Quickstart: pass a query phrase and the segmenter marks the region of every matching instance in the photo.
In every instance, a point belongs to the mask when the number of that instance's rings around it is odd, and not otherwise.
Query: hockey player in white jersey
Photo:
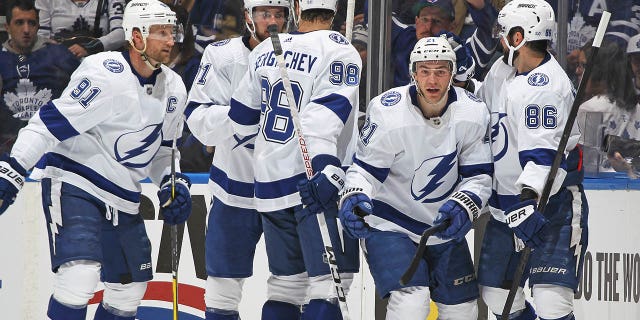
[[[191,212],[190,182],[187,176],[177,172],[174,198],[170,182],[171,162],[178,164],[179,157],[172,159],[171,152],[172,141],[182,129],[182,116],[186,103],[187,93],[179,76],[162,64],[168,62],[176,31],[176,16],[167,6],[156,0],[132,0],[127,7],[123,22],[131,49],[124,52],[106,52],[87,57],[72,76],[69,84],[60,97],[44,105],[20,132],[11,154],[0,156],[0,214],[12,203],[23,184],[26,169],[36,166],[30,177],[42,180],[42,196],[47,225],[54,282],[47,313],[49,319],[85,320],[88,302],[100,280],[104,283],[104,295],[93,319],[100,320],[133,320],[152,274],[151,245],[145,231],[143,219],[138,213],[141,190],[139,181],[148,177],[160,188],[158,194],[165,223],[176,224],[184,222]]]
[[[304,309],[303,319],[342,319],[336,293],[329,267],[323,260],[324,249],[315,213],[324,211],[339,270],[342,274],[343,288],[348,288],[353,273],[358,271],[358,245],[353,239],[345,239],[343,247],[337,227],[337,201],[340,184],[329,181],[328,176],[344,177],[343,164],[347,166],[355,149],[357,133],[356,118],[361,61],[357,52],[344,36],[329,29],[336,10],[336,0],[307,0],[297,2],[296,13],[299,23],[298,32],[280,35],[285,61],[296,101],[302,127],[311,159],[314,178],[307,182],[305,171],[281,75],[276,63],[274,50],[270,41],[264,41],[249,54],[249,71],[232,97],[229,115],[236,133],[243,136],[257,135],[254,149],[255,195],[256,209],[261,213],[271,276],[268,282],[268,300],[263,307],[262,319],[299,319],[301,305],[309,303]],[[305,190],[303,200],[297,190],[298,187]]]
[[[251,276],[253,271],[253,261],[256,245],[262,234],[262,225],[261,218],[254,205],[254,175],[252,159],[255,135],[241,136],[234,134],[228,114],[231,97],[247,70],[249,52],[261,42],[269,37],[267,26],[274,24],[278,26],[278,30],[283,31],[288,19],[290,4],[288,0],[244,0],[247,33],[243,36],[212,43],[206,47],[200,64],[200,68],[189,94],[189,103],[187,107],[187,123],[191,131],[198,140],[207,145],[215,146],[215,152],[210,172],[210,185],[213,197],[208,219],[205,248],[206,252],[207,282],[205,293],[206,315],[207,320],[239,319],[238,306],[242,296],[242,287],[245,279]]]
[[[367,112],[367,119],[361,131],[354,163],[347,171],[345,187],[340,202],[340,220],[351,237],[364,238],[368,263],[380,297],[389,297],[386,319],[425,319],[429,313],[429,299],[436,301],[441,319],[476,319],[478,311],[476,301],[479,295],[473,263],[465,237],[491,193],[491,180],[493,169],[490,146],[486,138],[489,121],[489,115],[483,102],[467,91],[451,85],[456,69],[456,55],[445,37],[428,37],[419,40],[410,55],[410,65],[412,84],[392,89],[371,100]],[[435,237],[429,238],[427,250],[413,279],[405,287],[399,284],[400,277],[411,261],[421,234],[426,228],[441,223],[450,219],[451,225]]]
[[[483,242],[478,274],[483,298],[493,313],[501,315],[520,255],[522,241],[533,250],[520,287],[528,277],[537,311],[526,301],[522,288],[518,289],[509,319],[525,320],[538,318],[548,320],[573,320],[573,297],[580,278],[582,260],[587,244],[587,203],[581,183],[582,178],[578,152],[575,148],[579,135],[576,126],[568,142],[565,153],[573,150],[563,162],[556,177],[546,209],[543,214],[537,211],[537,201],[541,194],[559,144],[574,98],[574,92],[570,79],[547,49],[555,34],[554,10],[543,0],[513,0],[500,11],[495,30],[503,48],[504,57],[493,64],[478,94],[489,107],[492,118],[492,150],[495,166],[492,196],[488,202],[492,217],[487,225]]]

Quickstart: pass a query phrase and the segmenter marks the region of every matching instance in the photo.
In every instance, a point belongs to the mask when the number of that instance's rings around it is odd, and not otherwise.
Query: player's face
[[[432,37],[436,35],[442,31],[447,31],[451,30],[452,24],[450,20],[439,8],[435,7],[426,7],[421,10],[419,14],[415,19],[416,36],[418,40],[419,39],[427,37]]]
[[[441,100],[447,92],[452,75],[449,61],[421,61],[416,63],[416,71],[414,74],[414,78],[420,91],[426,100],[431,103],[435,103]]]
[[[11,38],[11,45],[20,52],[30,52],[37,38],[37,31],[39,26],[38,22],[38,18],[35,10],[25,11],[18,8],[12,8],[12,19],[5,25]]]
[[[152,25],[149,30],[149,34],[147,37],[147,47],[145,52],[147,56],[161,63],[168,63],[170,59],[171,50],[175,43],[175,25],[171,24],[166,24],[164,25]]]
[[[584,51],[580,50],[579,53],[578,57],[578,61],[575,73],[577,78],[578,84],[581,80],[584,72],[586,63],[587,63],[587,59]]]
[[[284,7],[266,6],[262,6],[254,8],[251,19],[254,25],[256,36],[259,41],[263,41],[269,37],[270,35],[267,29],[268,26],[274,24],[278,26],[278,30],[282,31],[284,26],[286,22],[286,11]]]

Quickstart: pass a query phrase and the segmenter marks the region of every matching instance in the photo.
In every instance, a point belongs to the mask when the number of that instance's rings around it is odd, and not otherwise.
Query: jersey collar
[[[441,116],[445,114],[450,104],[456,101],[457,101],[457,95],[452,85],[449,89],[447,100],[447,101],[444,108],[443,107],[442,113],[438,116]],[[417,93],[417,89],[415,84],[409,86],[409,94],[411,99],[411,103],[416,107],[420,109],[418,102]]]
[[[148,84],[155,85],[156,80],[157,76],[162,70],[161,68],[154,70],[151,76],[147,78],[144,77],[139,74],[138,73],[132,65],[130,60],[129,51],[122,51],[122,55],[129,65],[132,72],[137,78],[141,86],[147,85]]]

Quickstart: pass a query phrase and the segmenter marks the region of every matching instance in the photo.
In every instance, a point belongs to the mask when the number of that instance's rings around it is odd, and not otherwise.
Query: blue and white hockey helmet
[[[409,68],[412,74],[416,71],[416,63],[422,61],[449,61],[451,64],[451,70],[456,70],[456,54],[447,40],[445,35],[435,37],[427,37],[419,40],[410,54],[410,63]]]
[[[500,11],[493,30],[493,34],[494,38],[503,38],[507,41],[507,36],[512,29],[516,27],[521,27],[524,32],[524,42],[540,40],[548,40],[553,41],[556,33],[556,25],[554,11],[552,7],[546,2],[542,0],[513,0],[506,4]]]
[[[138,28],[145,39],[149,36],[149,30],[152,25],[163,25],[170,24],[176,26],[174,32],[175,42],[181,42],[182,33],[178,24],[176,14],[165,4],[157,0],[132,0],[127,5],[124,12],[122,25],[125,33],[125,40],[130,42],[132,38],[132,33],[134,28]]]
[[[299,0],[299,2],[300,10],[303,11],[311,9],[326,9],[331,10],[336,13],[337,7],[337,0]]]

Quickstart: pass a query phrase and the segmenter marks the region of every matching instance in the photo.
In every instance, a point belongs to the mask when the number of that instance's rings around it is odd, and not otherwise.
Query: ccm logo
[[[470,274],[465,276],[454,280],[454,285],[456,286],[473,281],[475,279],[475,275],[474,274]]]

